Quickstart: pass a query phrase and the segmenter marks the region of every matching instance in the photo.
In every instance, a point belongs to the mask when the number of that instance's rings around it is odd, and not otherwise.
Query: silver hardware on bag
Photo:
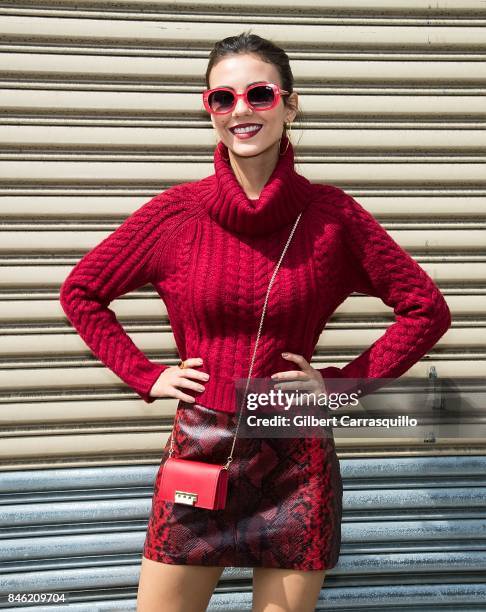
[[[267,305],[269,294],[279,268],[294,234],[302,214],[302,210],[298,216],[291,231],[291,232],[270,280],[265,299],[254,349],[253,356],[251,360],[250,366],[245,389],[242,400],[238,422],[232,444],[231,450],[226,463],[223,467],[228,470],[230,465],[234,458],[232,454],[235,444],[243,410],[243,405],[246,398],[258,344],[260,337]],[[173,432],[175,425],[175,423],[171,433],[171,441],[169,453],[169,457],[172,457],[174,453],[173,442]],[[182,492],[176,492],[176,498],[178,493]],[[184,503],[191,503],[189,502],[181,502]]]
[[[175,490],[174,503],[182,503],[188,505],[193,505],[197,500],[197,493],[192,493]]]

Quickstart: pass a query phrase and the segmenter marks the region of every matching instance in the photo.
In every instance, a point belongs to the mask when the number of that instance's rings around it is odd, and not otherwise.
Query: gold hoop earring
[[[290,143],[291,124],[290,122],[289,125],[289,131],[287,135],[287,143],[286,147],[284,151],[280,151],[280,146],[282,145],[279,145],[279,155],[282,156],[285,154],[287,150]],[[280,140],[280,144],[281,143],[282,137],[284,136],[282,136]],[[286,125],[284,122],[284,126],[286,127]]]

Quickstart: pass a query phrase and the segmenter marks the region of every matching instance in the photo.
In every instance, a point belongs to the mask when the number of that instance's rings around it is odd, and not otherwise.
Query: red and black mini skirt
[[[158,496],[163,464],[169,456],[170,437],[166,444],[155,480],[151,511],[142,555],[151,560],[172,564],[237,567],[268,567],[301,570],[328,570],[337,564],[341,545],[342,496],[343,490],[339,463],[332,434],[325,437],[301,438],[249,438],[237,437],[229,470],[229,483],[225,509],[210,510],[163,500]],[[229,453],[238,421],[238,415],[214,410],[195,403],[180,401],[173,431],[175,457],[225,465]]]

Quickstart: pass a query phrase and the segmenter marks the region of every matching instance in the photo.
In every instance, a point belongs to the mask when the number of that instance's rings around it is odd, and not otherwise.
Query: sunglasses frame
[[[281,97],[285,95],[290,95],[290,92],[282,89],[276,84],[263,81],[248,86],[243,93],[239,94],[232,88],[228,87],[218,87],[205,90],[202,94],[204,107],[208,113],[218,115],[228,114],[233,111],[237,104],[238,99],[243,98],[248,107],[257,112],[269,110],[275,108],[279,102]],[[248,93],[253,89],[260,86],[270,87],[274,93],[274,99],[271,105],[263,109],[254,107],[248,100]],[[223,91],[230,92],[234,97],[234,103],[230,109],[220,112],[212,110],[209,104],[209,96],[216,91]]]

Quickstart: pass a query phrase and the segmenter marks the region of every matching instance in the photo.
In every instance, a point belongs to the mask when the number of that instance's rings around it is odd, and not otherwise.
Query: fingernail
[[[289,353],[285,352],[286,353],[282,353],[283,358],[284,357],[288,357],[289,355]]]

